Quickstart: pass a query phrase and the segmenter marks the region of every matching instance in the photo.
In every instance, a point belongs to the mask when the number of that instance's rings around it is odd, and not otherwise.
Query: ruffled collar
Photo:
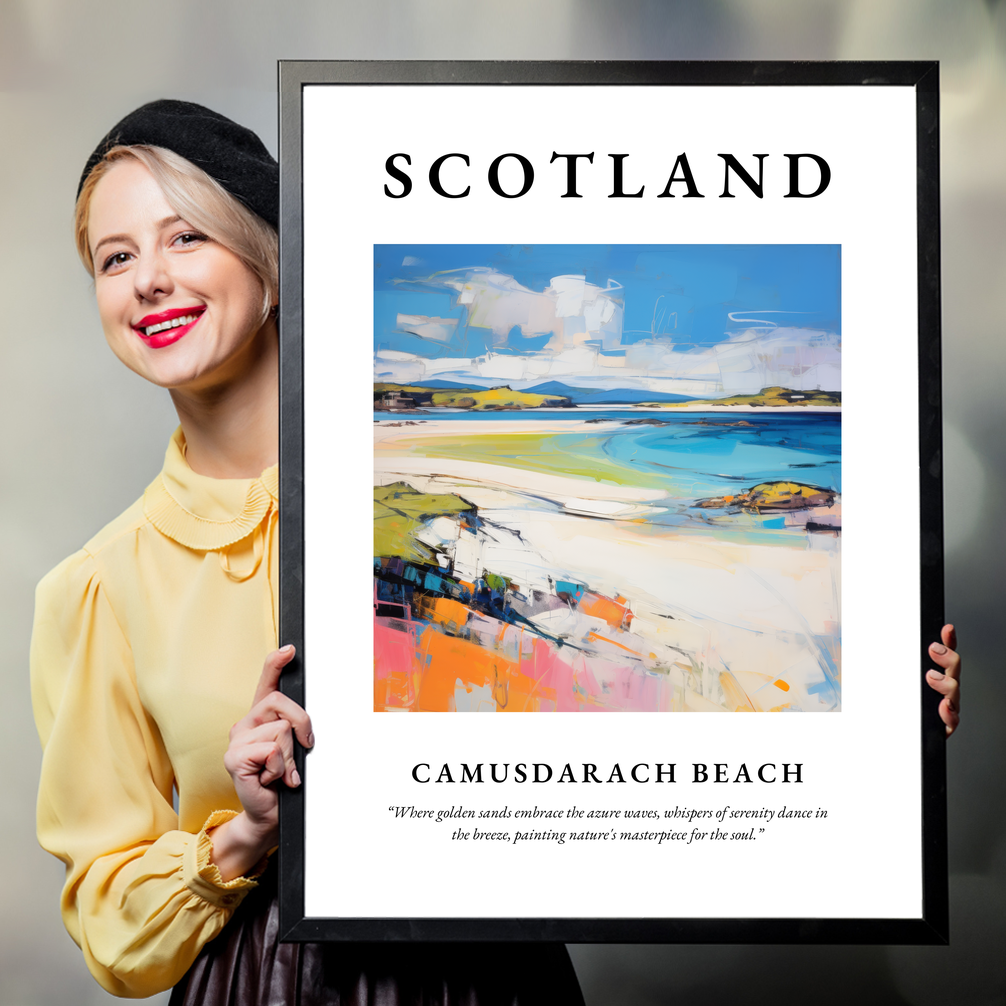
[[[184,437],[179,427],[171,437],[162,471],[146,490],[143,499],[145,517],[161,532],[186,547],[200,551],[213,551],[226,548],[248,536],[259,526],[271,507],[275,509],[278,502],[278,465],[267,468],[258,479],[217,479],[197,474],[187,464],[184,454]]]

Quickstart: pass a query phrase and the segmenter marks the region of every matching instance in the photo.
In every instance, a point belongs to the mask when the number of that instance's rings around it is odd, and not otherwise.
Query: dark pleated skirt
[[[205,946],[188,973],[172,992],[169,1006],[583,1006],[583,997],[564,944],[478,943],[278,943],[278,913],[273,869],[269,870],[260,887],[250,893],[219,936]]]

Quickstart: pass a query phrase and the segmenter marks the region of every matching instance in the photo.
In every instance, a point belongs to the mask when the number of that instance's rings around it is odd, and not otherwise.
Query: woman
[[[291,646],[276,650],[278,388],[277,271],[278,172],[276,164],[254,133],[198,105],[160,100],[131,113],[106,136],[84,168],[76,210],[77,251],[93,277],[105,337],[118,358],[137,374],[168,390],[180,418],[161,472],[139,500],[45,578],[39,586],[32,649],[33,703],[44,752],[38,808],[39,842],[67,865],[62,902],[63,919],[99,984],[118,996],[147,996],[175,985],[172,1003],[337,1003],[378,999],[385,1003],[583,1003],[569,959],[563,946],[425,945],[279,945],[270,852],[277,843],[277,785],[299,786],[292,740],[312,747],[311,722],[305,711],[276,690],[280,672],[294,655]]]

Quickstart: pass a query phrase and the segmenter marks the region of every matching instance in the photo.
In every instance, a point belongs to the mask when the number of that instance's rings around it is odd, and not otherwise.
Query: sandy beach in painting
[[[472,509],[415,520],[412,533],[434,556],[448,586],[419,602],[384,596],[376,631],[376,709],[763,711],[835,710],[840,707],[840,512],[837,499],[827,506],[761,514],[730,508],[704,509],[694,504],[720,487],[702,482],[687,465],[639,461],[654,444],[675,447],[678,461],[702,450],[722,450],[726,434],[757,452],[762,427],[810,420],[749,416],[741,429],[709,427],[697,414],[652,419],[649,426],[632,426],[629,414],[592,419],[488,419],[397,417],[375,421],[375,486],[432,499],[453,499]],[[794,448],[795,467],[812,467]]]

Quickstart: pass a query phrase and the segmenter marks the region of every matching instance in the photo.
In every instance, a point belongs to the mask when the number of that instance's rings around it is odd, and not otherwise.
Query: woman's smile
[[[156,349],[175,343],[186,335],[194,326],[206,309],[204,305],[191,307],[171,309],[155,314],[147,315],[133,325],[134,331],[152,348]]]

